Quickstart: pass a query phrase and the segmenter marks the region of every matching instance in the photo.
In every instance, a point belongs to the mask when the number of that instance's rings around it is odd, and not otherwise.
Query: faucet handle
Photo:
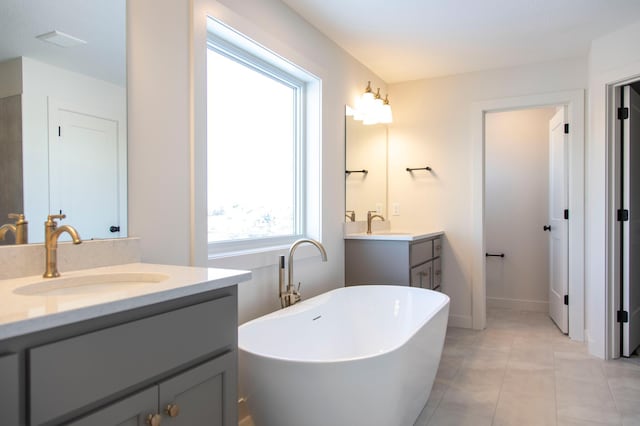
[[[9,220],[10,219],[16,219],[16,223],[25,221],[25,216],[24,214],[10,213],[8,215]]]
[[[65,219],[66,217],[66,215],[64,214],[55,214],[51,215],[48,215],[48,222],[52,222],[56,220],[57,219]]]

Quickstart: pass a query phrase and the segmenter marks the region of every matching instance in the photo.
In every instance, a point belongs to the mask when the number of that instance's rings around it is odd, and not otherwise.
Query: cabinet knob
[[[180,412],[180,408],[178,404],[168,404],[165,410],[165,413],[170,417],[176,417],[178,416]]]
[[[160,426],[162,416],[159,414],[149,414],[146,420],[146,424],[152,426]]]

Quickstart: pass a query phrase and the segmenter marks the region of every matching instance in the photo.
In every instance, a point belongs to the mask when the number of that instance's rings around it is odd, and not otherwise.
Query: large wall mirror
[[[0,225],[14,222],[6,216],[11,213],[24,214],[29,224],[29,243],[41,243],[44,238],[44,222],[48,214],[66,214],[64,222],[73,225],[84,240],[127,236],[127,187],[126,36],[126,0],[0,0]],[[0,244],[11,244],[15,242],[13,235],[7,235]]]
[[[346,209],[345,220],[349,221],[353,218],[358,221],[366,220],[367,211],[376,210],[387,218],[387,141],[388,137],[387,126],[383,124],[364,125],[362,121],[357,121],[349,113],[350,108],[348,106],[345,116],[346,160],[345,180],[346,184]]]

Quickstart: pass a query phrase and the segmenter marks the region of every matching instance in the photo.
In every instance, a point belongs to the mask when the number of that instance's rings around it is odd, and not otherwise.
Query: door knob
[[[544,226],[543,227],[543,231],[551,231],[551,225],[546,225]]]

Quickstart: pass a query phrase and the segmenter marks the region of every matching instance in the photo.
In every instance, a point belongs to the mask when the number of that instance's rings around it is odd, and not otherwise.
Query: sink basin
[[[15,294],[23,295],[44,296],[58,296],[102,293],[125,289],[135,286],[153,283],[159,283],[169,278],[169,275],[154,273],[144,273],[129,272],[125,273],[98,274],[56,278],[52,279],[46,279],[22,286],[14,290]]]

